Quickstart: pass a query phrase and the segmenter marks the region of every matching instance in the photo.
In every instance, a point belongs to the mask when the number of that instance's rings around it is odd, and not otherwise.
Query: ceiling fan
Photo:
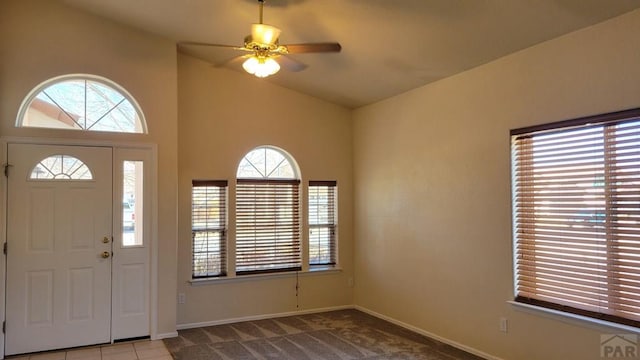
[[[274,26],[268,25],[263,23],[263,10],[265,0],[257,0],[259,4],[259,23],[251,25],[251,34],[246,36],[244,40],[244,45],[240,47],[237,46],[185,41],[178,44],[182,46],[203,46],[229,48],[241,51],[248,53],[247,54],[236,57],[224,63],[234,62],[240,60],[244,60],[243,67],[247,72],[261,78],[276,74],[280,69],[281,65],[291,71],[300,71],[305,69],[306,65],[286,55],[291,54],[333,52],[341,52],[341,45],[336,42],[292,44],[284,45],[279,44],[279,37],[281,30]]]

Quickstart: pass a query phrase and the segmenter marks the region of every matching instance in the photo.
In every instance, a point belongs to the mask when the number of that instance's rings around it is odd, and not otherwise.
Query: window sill
[[[213,284],[229,283],[249,281],[266,280],[281,278],[289,278],[299,276],[304,277],[309,276],[341,273],[342,269],[338,267],[317,267],[304,271],[299,271],[258,274],[211,278],[193,279],[188,281],[189,284],[193,286],[199,286]]]
[[[510,305],[514,306],[515,310],[525,312],[530,314],[537,315],[571,324],[590,328],[601,331],[603,327],[607,328],[636,334],[640,334],[640,328],[597,319],[542,307],[513,301],[507,301]]]

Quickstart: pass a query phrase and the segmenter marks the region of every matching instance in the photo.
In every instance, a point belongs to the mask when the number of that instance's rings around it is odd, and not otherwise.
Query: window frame
[[[29,176],[29,181],[93,181],[93,173],[87,164],[77,157],[62,153],[51,155],[40,160],[32,169]],[[68,160],[73,161],[71,168],[74,170],[70,173],[65,170],[65,166]],[[59,173],[54,173],[52,168],[59,163]],[[47,162],[52,162],[52,166],[48,166]],[[51,176],[45,176],[48,172]],[[41,178],[40,174],[44,175]]]
[[[518,208],[522,205],[519,201],[517,196],[526,196],[526,192],[533,193],[532,189],[520,194],[518,180],[531,181],[525,186],[532,187],[533,178],[517,175],[518,159],[518,151],[516,141],[542,135],[565,133],[575,130],[592,129],[603,127],[602,163],[605,168],[613,166],[617,163],[608,153],[612,151],[607,146],[606,140],[607,136],[616,136],[609,133],[613,127],[624,124],[640,122],[640,108],[610,113],[511,130],[512,198],[512,239],[514,259],[513,267],[514,281],[514,303],[544,308],[574,316],[576,315],[603,321],[635,327],[640,327],[640,309],[634,315],[620,316],[619,311],[615,311],[615,316],[606,309],[618,307],[614,304],[621,295],[612,296],[610,289],[606,294],[607,300],[603,301],[603,305],[590,307],[571,306],[558,295],[558,300],[553,301],[543,300],[544,296],[539,296],[541,290],[536,286],[533,294],[529,291],[520,291],[520,281],[529,277],[528,272],[534,273],[534,279],[541,281],[549,281],[540,274],[547,271],[548,265],[537,264],[535,259],[528,262],[534,262],[533,270],[519,270],[519,266],[528,250],[519,250],[520,242],[519,237],[521,221],[517,218]],[[604,215],[601,232],[605,233],[604,252],[607,264],[617,260],[620,256],[613,247],[612,242],[621,241],[615,238],[619,233],[617,228],[622,226],[613,214],[620,207],[610,204],[609,195],[605,194]],[[611,284],[625,277],[616,275],[621,265],[613,268],[607,267],[606,274],[607,279],[605,288],[610,288]],[[613,189],[618,192],[618,184],[627,180],[619,180],[625,177],[612,177],[607,176],[602,185],[609,192]],[[538,223],[533,222],[535,228],[526,236],[538,239],[536,232],[541,232]],[[530,221],[538,215],[537,209],[532,215],[528,214],[523,218]],[[640,147],[634,144],[631,151],[638,153]],[[535,251],[542,251],[536,241],[533,246]],[[616,153],[613,158],[626,156]],[[521,167],[520,171],[525,172],[526,167]],[[561,201],[552,197],[550,201]],[[562,239],[555,242],[564,241],[568,243],[567,239]],[[568,224],[566,219],[561,224]],[[570,249],[570,245],[563,245]],[[544,260],[552,264],[551,260]],[[552,250],[556,252],[565,250]],[[620,172],[613,175],[619,176]],[[529,157],[530,162],[534,161]],[[597,311],[598,306],[601,310]]]
[[[192,252],[191,275],[192,280],[226,277],[228,272],[227,266],[228,246],[228,221],[227,217],[228,209],[228,180],[192,180],[191,203],[191,248]],[[195,228],[194,223],[195,212],[194,210],[195,202],[194,198],[196,188],[218,188],[217,199],[210,198],[205,193],[205,201],[218,201],[218,217],[215,219],[211,219],[213,223],[216,223],[222,226],[213,227]],[[196,253],[212,254],[217,254],[219,261],[219,265],[220,271],[217,272],[203,271],[207,274],[196,275]],[[206,233],[207,232],[220,233],[219,238],[218,251],[196,251],[196,233]],[[205,222],[209,223],[209,217],[205,214]],[[210,209],[207,206],[207,214]]]
[[[236,251],[236,275],[241,276],[245,275],[297,271],[302,271],[302,262],[301,251],[302,245],[300,215],[300,181],[296,179],[274,179],[270,180],[248,179],[237,179],[236,190],[236,235],[235,239]],[[268,199],[257,203],[239,200],[248,197],[264,197]],[[275,198],[287,198],[290,193],[292,199],[276,203],[269,201]],[[250,222],[263,222],[262,227],[251,227]],[[270,251],[260,254],[260,250],[268,246],[272,247]],[[273,258],[270,263],[265,259],[269,256]],[[242,256],[249,260],[253,257],[253,261],[242,260]],[[271,239],[264,239],[268,235]],[[242,217],[245,221],[238,220]]]
[[[235,253],[235,275],[241,277],[247,275],[302,271],[302,245],[301,198],[299,169],[293,157],[284,150],[273,146],[265,145],[250,150],[239,162],[236,174]],[[257,170],[252,177],[247,176],[243,177],[244,167],[248,162]],[[264,158],[254,164],[252,157],[264,149]],[[268,153],[279,159],[277,164],[268,160]],[[269,199],[282,199],[282,208],[276,203]],[[279,169],[285,169],[284,173],[291,175],[283,176]],[[252,223],[263,223],[252,228]],[[272,259],[270,264],[267,259],[270,255]],[[272,250],[266,250],[270,245]],[[252,202],[252,197],[257,202]]]
[[[141,107],[136,100],[125,88],[111,80],[101,76],[90,74],[67,74],[55,77],[44,81],[32,89],[23,100],[20,106],[15,123],[15,126],[19,128],[40,129],[50,129],[68,131],[86,131],[100,133],[135,134],[148,134],[148,128],[144,114]],[[118,93],[133,107],[139,121],[140,131],[121,131],[99,130],[88,128],[59,127],[41,126],[32,126],[24,125],[23,122],[28,111],[36,97],[46,89],[54,85],[68,81],[78,81],[76,80],[96,82]]]
[[[309,260],[309,266],[311,269],[325,267],[334,267],[338,265],[337,242],[337,181],[326,181],[310,180],[308,186],[308,230],[309,236],[308,240]],[[329,252],[329,260],[325,262],[312,262],[311,250],[312,236],[312,230],[328,229],[329,237],[326,252]],[[323,188],[328,194],[327,205],[331,209],[327,209],[328,217],[327,222],[320,222],[312,225],[312,214],[318,214],[319,209],[311,209],[316,205],[320,205],[316,202],[312,201],[312,188]]]

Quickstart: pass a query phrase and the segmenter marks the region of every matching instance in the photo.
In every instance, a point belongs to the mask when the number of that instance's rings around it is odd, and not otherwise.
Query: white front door
[[[5,354],[9,355],[111,342],[111,274],[113,197],[112,192],[112,149],[97,147],[8,144],[9,175],[8,179],[7,232],[6,333]]]

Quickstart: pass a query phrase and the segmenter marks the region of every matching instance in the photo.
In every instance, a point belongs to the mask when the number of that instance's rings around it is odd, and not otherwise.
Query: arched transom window
[[[30,92],[23,102],[18,117],[16,125],[20,127],[33,127],[128,133],[146,133],[146,127],[141,109],[131,95],[121,87],[108,79],[90,75],[69,75],[51,79],[41,84]]]
[[[30,176],[30,180],[92,180],[93,178],[91,171],[84,162],[70,155],[53,155],[41,160],[32,170]]]
[[[236,275],[256,273],[287,271],[296,271],[301,269],[301,261],[299,192],[300,182],[296,165],[292,157],[282,150],[267,146],[263,146],[250,151],[241,161],[237,170],[236,199]]]
[[[237,172],[237,178],[250,179],[297,179],[296,171],[289,156],[282,151],[276,148],[266,146],[262,146],[250,151],[240,162]]]

